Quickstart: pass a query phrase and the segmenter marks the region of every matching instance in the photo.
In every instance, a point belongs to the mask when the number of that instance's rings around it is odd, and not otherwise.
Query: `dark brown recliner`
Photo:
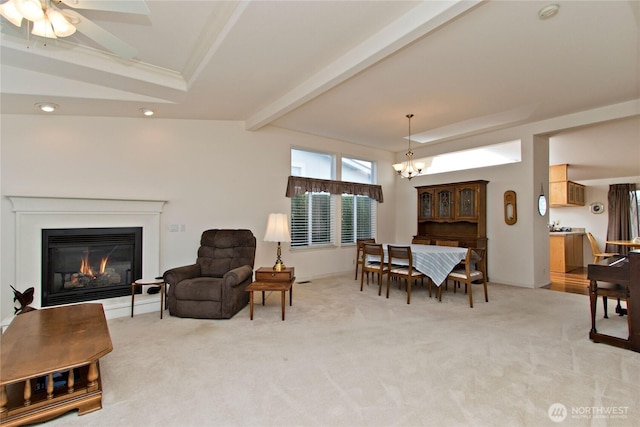
[[[247,305],[249,301],[249,293],[244,290],[252,282],[256,243],[256,238],[250,230],[232,230],[214,229],[203,232],[195,264],[168,269],[163,276],[168,288],[167,302],[171,316],[197,318],[230,318]]]

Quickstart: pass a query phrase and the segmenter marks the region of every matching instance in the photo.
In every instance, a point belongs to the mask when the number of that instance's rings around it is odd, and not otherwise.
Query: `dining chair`
[[[356,239],[356,248],[357,252],[356,256],[355,273],[355,281],[358,277],[358,271],[363,264],[363,247],[364,243],[375,243],[375,238],[364,238],[362,239]]]
[[[598,263],[602,259],[617,255],[620,255],[617,253],[611,253],[603,252],[600,248],[594,236],[589,232],[587,232],[587,237],[590,243],[591,248],[594,259],[594,263]]]
[[[413,256],[410,246],[401,246],[387,245],[388,263],[387,285],[386,294],[386,298],[389,298],[390,286],[391,278],[395,278],[399,280],[405,279],[407,294],[407,304],[410,304],[412,284],[420,278],[423,284],[425,275],[419,271],[413,268]],[[429,280],[429,296],[431,296],[431,283]]]
[[[468,248],[464,261],[462,263],[465,268],[456,268],[447,276],[447,280],[452,280],[454,283],[454,293],[456,288],[456,282],[461,283],[459,282],[465,283],[465,293],[468,293],[470,307],[473,308],[472,285],[475,282],[481,281],[484,291],[485,301],[488,302],[488,298],[486,276],[486,249],[480,248]]]
[[[369,273],[378,274],[378,295],[381,295],[382,283],[382,275],[388,273],[388,267],[384,260],[384,252],[382,244],[365,243],[363,246],[363,262],[360,283],[360,290],[363,291],[363,282],[365,273]]]
[[[459,241],[449,240],[436,240],[436,245],[441,246],[447,246],[458,247],[459,245]]]

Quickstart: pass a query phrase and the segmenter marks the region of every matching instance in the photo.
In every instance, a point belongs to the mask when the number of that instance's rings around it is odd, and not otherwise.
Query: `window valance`
[[[342,194],[346,194],[367,196],[381,203],[383,202],[382,186],[378,185],[330,180],[317,179],[293,176],[289,176],[286,193],[286,197],[291,197],[303,194],[307,192],[325,192],[338,195]]]

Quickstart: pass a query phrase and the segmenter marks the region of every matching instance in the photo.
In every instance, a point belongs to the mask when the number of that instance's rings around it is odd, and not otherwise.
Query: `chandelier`
[[[41,3],[41,0],[9,0],[0,5],[0,14],[13,24],[20,27],[23,18],[33,23],[31,34],[49,38],[66,37],[75,33],[76,28],[61,11],[53,5],[51,0],[47,0]]]
[[[413,159],[414,154],[411,150],[411,118],[415,115],[411,114],[407,114],[406,116],[409,122],[409,138],[408,136],[409,143],[408,150],[405,155],[407,159],[405,162],[394,164],[393,167],[398,174],[403,178],[410,180],[415,176],[419,175],[424,168],[425,164],[421,162],[414,162]]]

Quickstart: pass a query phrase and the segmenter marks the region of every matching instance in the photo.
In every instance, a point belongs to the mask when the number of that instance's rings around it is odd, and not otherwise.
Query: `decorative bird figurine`
[[[14,288],[14,287],[10,285],[14,293],[14,302],[18,301],[20,305],[20,308],[14,308],[14,314],[18,314],[24,312],[33,310],[33,308],[28,306],[33,302],[34,296],[34,286],[27,289],[22,293]]]

